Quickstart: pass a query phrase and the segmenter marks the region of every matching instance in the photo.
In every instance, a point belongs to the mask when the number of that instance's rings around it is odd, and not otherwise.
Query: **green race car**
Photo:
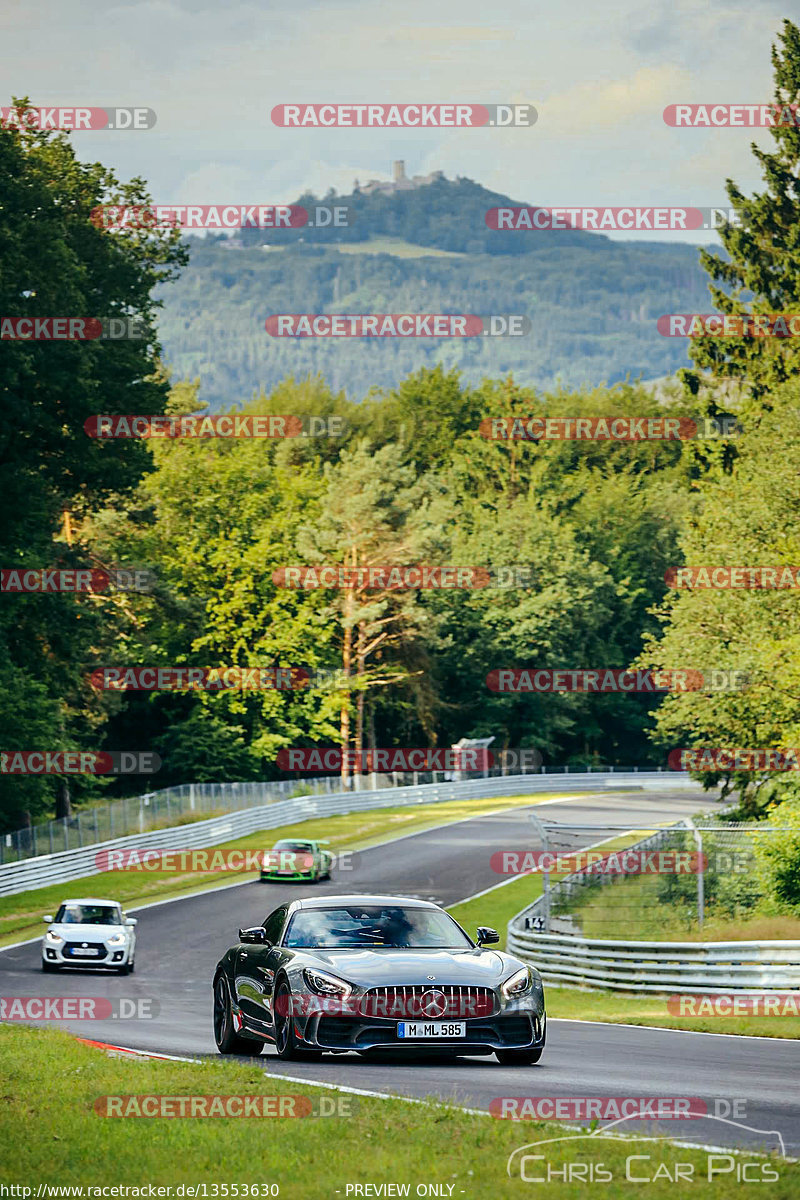
[[[260,876],[261,881],[286,882],[316,882],[322,879],[330,879],[334,858],[333,854],[322,848],[328,842],[322,841],[291,839],[282,839],[270,850],[266,851],[263,858]]]

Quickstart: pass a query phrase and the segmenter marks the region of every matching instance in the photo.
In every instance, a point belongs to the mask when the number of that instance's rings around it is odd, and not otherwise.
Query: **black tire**
[[[43,959],[42,962],[42,971],[45,973],[56,973],[60,968],[56,965]]]
[[[215,1040],[220,1054],[253,1055],[261,1054],[264,1043],[239,1036],[234,1032],[228,986],[224,976],[218,974],[214,986],[214,1013],[213,1020]]]
[[[531,1050],[496,1050],[495,1054],[500,1064],[506,1066],[519,1066],[532,1065],[539,1062],[544,1050],[544,1046]]]
[[[303,1057],[297,1046],[293,1027],[292,1014],[291,989],[285,976],[279,982],[276,989],[274,1005],[275,1035],[275,1044],[278,1057],[284,1060],[291,1060]]]

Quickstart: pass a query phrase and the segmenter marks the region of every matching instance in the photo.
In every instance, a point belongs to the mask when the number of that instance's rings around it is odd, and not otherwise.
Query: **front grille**
[[[493,990],[487,987],[468,985],[440,985],[431,983],[422,985],[385,986],[372,988],[360,998],[359,1011],[363,1016],[395,1019],[422,1019],[431,1020],[478,1019],[490,1016],[494,1013],[496,1000]]]
[[[84,949],[82,942],[66,942],[63,949],[62,954],[67,957],[73,957],[83,959],[86,961],[98,961],[107,957],[107,950],[105,945],[96,943],[88,943],[88,948],[96,949],[98,953],[87,955],[74,952]]]

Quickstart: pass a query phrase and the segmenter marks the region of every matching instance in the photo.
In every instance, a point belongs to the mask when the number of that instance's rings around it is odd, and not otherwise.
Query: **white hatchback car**
[[[55,916],[47,915],[42,918],[50,925],[42,943],[42,971],[52,972],[64,967],[95,966],[108,967],[129,975],[134,969],[136,937],[134,929],[137,919],[126,917],[120,903],[112,900],[92,898],[64,900]]]

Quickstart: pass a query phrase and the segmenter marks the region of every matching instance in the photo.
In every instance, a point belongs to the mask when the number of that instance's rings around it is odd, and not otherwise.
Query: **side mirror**
[[[498,932],[494,929],[490,927],[481,927],[477,927],[477,934],[476,939],[479,946],[499,943],[500,939]]]
[[[46,923],[53,923],[54,919],[53,915],[50,914],[42,916],[42,920]]]
[[[125,918],[125,926],[136,926],[137,922],[137,918]]]
[[[268,944],[265,931],[262,926],[239,930],[239,938],[240,942],[250,944]]]

